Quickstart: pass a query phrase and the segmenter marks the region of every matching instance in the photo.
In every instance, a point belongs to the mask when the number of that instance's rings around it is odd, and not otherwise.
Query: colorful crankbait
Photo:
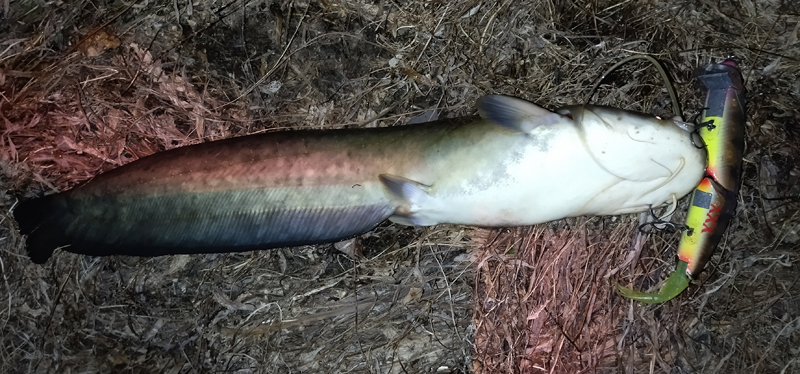
[[[659,293],[645,293],[619,286],[620,293],[629,298],[649,304],[665,302],[675,297],[687,287],[691,278],[695,277],[702,271],[716,248],[735,213],[742,172],[742,161],[744,145],[745,119],[745,102],[743,82],[740,72],[733,61],[728,60],[720,64],[711,64],[697,71],[695,75],[707,89],[706,108],[699,133],[706,145],[708,153],[708,165],[706,174],[692,195],[691,201],[686,220],[687,230],[683,233],[678,250],[679,263]]]

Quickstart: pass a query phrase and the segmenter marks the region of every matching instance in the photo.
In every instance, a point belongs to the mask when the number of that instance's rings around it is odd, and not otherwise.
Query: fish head
[[[594,179],[584,189],[584,195],[593,196],[590,203],[580,211],[587,214],[612,214],[641,211],[651,206],[660,205],[674,196],[684,196],[698,184],[703,175],[706,164],[706,152],[702,145],[693,143],[692,131],[681,120],[663,119],[649,115],[610,107],[585,105],[564,107],[554,113],[524,100],[502,95],[488,95],[478,100],[478,109],[481,117],[512,133],[521,134],[532,141],[537,155],[555,151],[550,149],[550,135],[558,133],[570,148],[581,164],[571,166],[570,174],[590,176]],[[586,158],[579,148],[584,149],[590,157]]]
[[[706,152],[702,144],[695,144],[690,127],[678,119],[664,119],[646,114],[609,107],[584,105],[563,108],[557,112],[573,119],[582,145],[592,158],[602,169],[626,182],[620,184],[631,191],[624,191],[630,196],[627,210],[633,211],[641,210],[641,205],[658,205],[669,199],[674,195],[679,197],[687,194],[698,184],[703,175],[706,165]]]

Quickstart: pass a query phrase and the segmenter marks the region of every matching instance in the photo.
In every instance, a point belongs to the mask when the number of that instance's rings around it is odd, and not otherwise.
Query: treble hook
[[[675,224],[666,219],[674,213],[677,207],[677,198],[673,193],[672,198],[672,203],[669,210],[661,216],[656,215],[655,211],[653,209],[651,205],[649,208],[649,213],[652,220],[639,225],[638,228],[639,232],[646,234],[653,232],[645,228],[651,227],[656,230],[672,233],[673,232],[682,232],[689,228],[684,225]]]

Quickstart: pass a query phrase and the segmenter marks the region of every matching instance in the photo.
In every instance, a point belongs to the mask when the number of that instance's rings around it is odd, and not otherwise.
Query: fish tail
[[[15,209],[13,213],[22,234],[27,235],[27,252],[33,262],[39,264],[45,263],[57,247],[63,246],[69,243],[66,233],[67,225],[75,218],[68,208],[65,199],[59,194],[54,194],[21,202]]]

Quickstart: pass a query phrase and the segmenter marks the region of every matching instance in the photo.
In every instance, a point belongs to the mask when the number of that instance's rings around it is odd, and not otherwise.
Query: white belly
[[[431,195],[437,201],[432,207],[439,208],[426,214],[438,222],[486,226],[504,226],[529,225],[584,214],[611,214],[586,210],[596,196],[621,181],[599,167],[583,149],[574,147],[575,142],[565,133],[557,138],[552,140],[546,149],[533,145],[526,146],[520,158],[508,158],[496,167],[505,169],[504,173],[493,172],[486,176],[478,175],[450,188],[434,189]],[[495,178],[492,184],[480,183],[491,176]],[[619,204],[613,201],[607,201],[600,205]],[[604,200],[618,200],[607,196]]]

